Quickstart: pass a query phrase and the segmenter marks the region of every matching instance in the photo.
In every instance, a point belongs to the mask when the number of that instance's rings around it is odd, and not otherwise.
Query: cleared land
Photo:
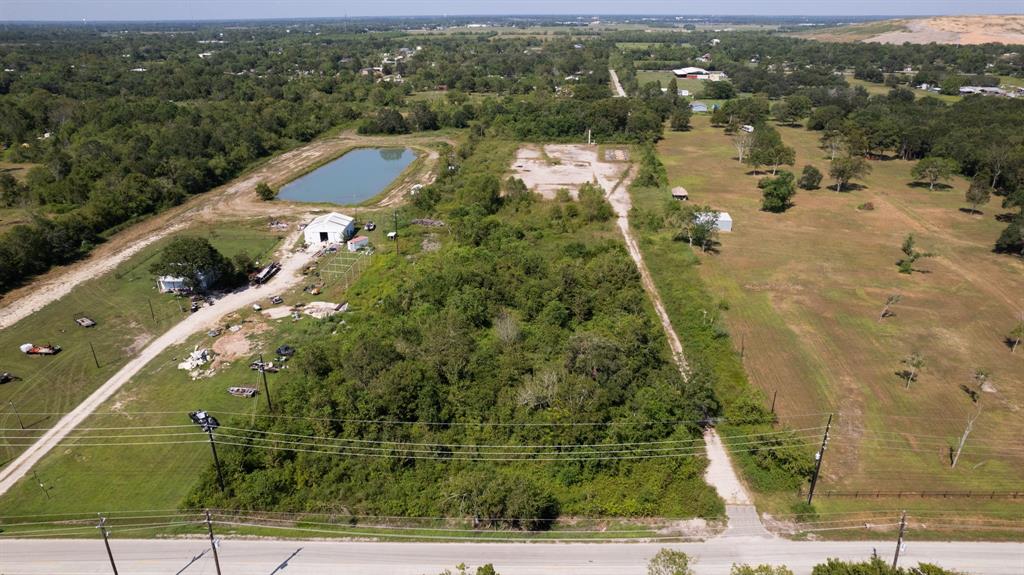
[[[18,415],[29,430],[48,428],[118,370],[153,339],[185,318],[176,297],[158,294],[148,268],[165,242],[161,241],[152,244],[107,274],[80,284],[68,295],[0,331],[0,371],[10,371],[21,379],[0,386],[0,405],[5,406],[0,416],[0,427],[9,430],[0,441],[0,461],[7,462],[25,447],[26,441],[11,437],[19,427]],[[228,257],[244,251],[257,259],[264,259],[281,239],[262,219],[254,222],[195,227],[189,233],[206,238]],[[26,342],[61,345],[64,351],[53,357],[33,357],[20,353],[18,346]],[[97,326],[83,329],[73,320],[83,316],[96,320]],[[36,437],[36,432],[22,434]]]
[[[993,43],[1014,44],[1024,43],[1024,15],[986,15],[982,16],[949,16],[915,19],[890,20],[815,30],[798,35],[824,41],[856,41],[895,44],[926,44],[930,43],[968,45]]]
[[[874,171],[859,190],[840,194],[824,189],[797,194],[795,207],[781,215],[761,212],[757,177],[736,160],[730,139],[701,116],[695,118],[692,132],[670,133],[658,147],[673,184],[686,186],[692,200],[732,213],[735,232],[721,235],[720,253],[692,259],[674,254],[685,248],[665,236],[646,243],[648,263],[667,300],[674,292],[663,287],[672,266],[697,269],[712,295],[729,308],[724,315],[735,346],[744,348],[744,365],[751,381],[769,397],[778,390],[777,410],[785,423],[797,428],[819,423],[829,411],[839,413],[815,503],[823,512],[906,507],[939,510],[964,509],[1019,518],[1021,503],[998,500],[917,498],[910,501],[874,496],[875,491],[995,491],[1021,488],[1024,454],[1019,439],[1024,433],[1020,410],[1024,403],[1024,354],[1011,354],[1003,341],[1023,303],[1024,261],[991,253],[991,246],[1004,225],[996,220],[998,199],[978,217],[960,211],[966,182],[957,180],[952,188],[932,191],[909,184],[911,163],[897,160],[872,162]],[[981,393],[982,411],[956,469],[950,469],[949,454],[976,408],[959,386],[970,385],[975,368],[990,370],[995,391]],[[779,128],[786,142],[797,149],[797,167],[810,162],[827,173],[828,161],[817,147],[817,134],[798,128]],[[922,273],[906,276],[896,271],[900,242],[910,232],[937,257],[921,261]],[[904,368],[900,360],[915,350],[923,355],[927,365],[909,391],[896,373]],[[892,318],[877,321],[887,295],[903,294]],[[871,500],[827,497],[827,490],[872,493]],[[639,197],[634,203],[650,207],[669,201],[667,197]],[[781,501],[762,500],[766,510],[786,512]],[[872,202],[874,211],[857,210],[857,205]]]
[[[530,190],[540,194],[547,199],[554,199],[559,189],[567,189],[574,198],[580,185],[589,182],[597,182],[607,193],[614,189],[629,170],[628,152],[614,148],[603,149],[597,146],[575,145],[553,145],[532,145],[523,147],[518,150],[511,169],[514,176],[522,179]]]
[[[179,206],[147,219],[113,236],[84,259],[71,265],[58,267],[32,281],[24,287],[12,291],[0,297],[0,330],[7,327],[69,293],[81,283],[110,271],[152,243],[182,230],[185,226],[248,217],[268,217],[285,218],[308,214],[311,210],[310,204],[276,201],[272,205],[262,201],[255,195],[255,186],[263,181],[276,188],[356,147],[388,146],[414,146],[427,155],[424,161],[416,161],[375,205],[346,208],[347,212],[354,213],[397,204],[416,182],[428,182],[438,156],[436,151],[424,147],[445,139],[439,135],[387,137],[365,137],[349,132],[321,139],[269,159],[249,172],[227,184],[193,198]]]

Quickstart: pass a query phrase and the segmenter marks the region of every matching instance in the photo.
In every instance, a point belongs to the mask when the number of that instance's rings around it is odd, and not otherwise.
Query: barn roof
[[[311,221],[307,227],[311,227],[321,225],[334,225],[339,226],[342,228],[347,228],[354,220],[352,217],[335,212],[331,212],[320,216]]]

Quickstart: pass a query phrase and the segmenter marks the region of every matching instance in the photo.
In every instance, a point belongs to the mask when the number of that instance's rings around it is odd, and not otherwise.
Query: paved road
[[[646,561],[664,546],[655,544],[495,544],[473,543],[392,543],[254,540],[224,540],[219,551],[222,570],[225,575],[320,575],[336,573],[367,575],[435,574],[463,562],[473,568],[491,562],[502,575],[542,575],[560,574],[613,575],[646,574]],[[797,575],[810,573],[812,566],[833,557],[849,560],[867,560],[875,548],[883,558],[891,559],[894,542],[806,542],[750,540],[722,538],[703,543],[671,545],[695,557],[697,575],[726,575],[733,563],[787,564]],[[0,540],[0,573],[7,575],[78,575],[111,573],[101,539],[87,540]],[[899,564],[906,566],[925,561],[968,572],[987,575],[1020,575],[1024,570],[1024,543],[975,543],[909,542]],[[207,575],[215,572],[210,552],[189,565],[193,558],[208,549],[208,543],[200,539],[182,540],[114,540],[110,543],[120,572],[136,575],[158,574]]]
[[[302,277],[300,272],[311,258],[310,254],[298,252],[279,254],[283,268],[273,279],[261,288],[251,288],[229,294],[218,300],[213,306],[205,307],[188,316],[152,342],[73,410],[63,417],[15,460],[0,470],[0,495],[6,493],[37,462],[146,365],[169,347],[185,341],[190,335],[215,327],[224,315],[266,299],[270,294],[284,291]],[[295,243],[300,232],[296,230],[284,240],[282,249],[287,249]]]
[[[615,97],[626,97],[627,95],[620,82],[615,70],[610,68],[609,71],[612,82],[616,92]]]

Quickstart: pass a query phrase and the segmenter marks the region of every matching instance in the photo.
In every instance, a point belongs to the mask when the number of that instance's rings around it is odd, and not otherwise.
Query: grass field
[[[157,293],[148,268],[165,242],[157,242],[123,264],[114,272],[81,284],[69,295],[49,305],[0,333],[0,371],[8,371],[22,378],[0,387],[0,428],[10,430],[18,428],[16,409],[26,427],[37,429],[47,428],[112,375],[151,339],[178,321],[183,316],[175,298]],[[209,238],[212,244],[229,257],[244,250],[259,260],[269,253],[280,239],[266,228],[264,218],[250,222],[191,228],[188,232]],[[17,347],[25,342],[60,345],[64,351],[53,357],[35,357],[22,354]],[[7,436],[0,444],[0,461],[7,461],[21,450],[13,445],[18,442]],[[74,319],[86,315],[99,323],[95,328],[83,328],[74,323]],[[95,351],[99,366],[94,362],[90,345]]]
[[[891,91],[890,87],[880,84],[854,78],[852,73],[848,73],[844,75],[847,82],[852,86],[862,86],[872,95],[886,95]],[[911,87],[912,91],[918,99],[925,97],[932,97],[946,103],[954,103],[960,101],[963,97],[956,95],[949,95],[930,92]]]
[[[693,202],[706,203],[733,215],[735,232],[721,235],[720,254],[699,256],[697,266],[670,254],[649,265],[696,268],[714,299],[726,302],[725,318],[734,345],[744,349],[744,365],[752,383],[770,397],[778,390],[777,409],[784,423],[797,428],[821,423],[829,411],[838,414],[818,490],[934,491],[939,490],[985,491],[1019,489],[1024,481],[1024,423],[1018,414],[1024,399],[1024,354],[1012,355],[1002,342],[1022,304],[1024,262],[990,252],[1003,224],[997,221],[998,199],[978,217],[960,211],[966,182],[957,179],[951,188],[931,191],[909,185],[911,163],[897,160],[872,162],[874,171],[859,190],[840,194],[826,189],[798,192],[794,207],[784,214],[761,213],[757,177],[737,161],[729,138],[702,117],[695,117],[692,132],[670,132],[658,148],[673,185],[685,185]],[[983,513],[989,511],[1020,517],[1022,502],[919,498],[910,503],[881,497],[868,500],[818,496],[815,503],[823,513],[906,506],[948,510],[960,506]],[[982,410],[956,470],[950,469],[949,454],[975,407],[959,385],[970,384],[975,368],[989,369],[996,392],[980,394]],[[810,162],[827,174],[828,161],[817,147],[816,134],[799,128],[779,128],[786,142],[797,149],[797,167]],[[907,233],[914,233],[921,247],[937,255],[918,266],[925,271],[909,276],[896,272],[900,243]],[[901,359],[916,350],[927,362],[919,379],[908,390],[896,373],[902,369]],[[887,295],[902,294],[893,318],[877,321]],[[760,500],[768,511],[782,512],[793,497]],[[865,201],[875,204],[873,212],[856,209]],[[663,198],[638,198],[656,206]]]
[[[637,70],[637,77],[638,81],[641,86],[649,82],[660,81],[663,88],[667,88],[669,83],[675,76],[671,71],[667,71]],[[694,79],[684,79],[677,79],[678,88],[682,89],[689,90],[692,96],[697,96],[703,91],[703,81]]]

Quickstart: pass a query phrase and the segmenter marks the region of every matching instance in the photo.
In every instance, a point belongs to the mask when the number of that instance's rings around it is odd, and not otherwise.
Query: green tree
[[[980,174],[973,178],[969,187],[965,194],[965,201],[970,204],[972,213],[980,213],[978,207],[989,202],[991,198],[991,190],[987,174]]]
[[[934,255],[927,252],[921,252],[916,249],[916,241],[913,234],[908,234],[901,245],[901,250],[904,255],[897,263],[900,273],[907,274],[911,274],[914,270],[914,265],[919,259],[931,257]]]
[[[692,109],[684,103],[683,105],[676,106],[673,110],[670,117],[670,126],[673,131],[685,131],[690,129],[690,124],[692,116]]]
[[[925,360],[921,354],[917,352],[913,352],[900,361],[908,367],[902,371],[902,375],[906,382],[905,386],[908,390],[912,382],[917,380],[918,375],[925,364]]]
[[[703,86],[702,97],[707,99],[728,100],[736,97],[736,90],[732,83],[725,81],[705,81]]]
[[[878,557],[875,557],[868,561],[860,562],[847,562],[836,559],[828,559],[826,563],[816,565],[812,571],[812,575],[964,575],[961,573],[945,569],[931,564],[921,563],[908,569],[904,568],[893,568],[890,564]]]
[[[712,247],[717,236],[719,212],[706,206],[686,206],[684,214],[680,214],[681,228],[678,238],[687,240],[690,246],[698,245],[705,252]]]
[[[781,171],[776,177],[768,178],[764,178],[759,181],[758,186],[762,191],[762,210],[774,213],[782,213],[792,206],[792,199],[796,193],[796,187],[793,173],[786,171]]]
[[[829,175],[835,180],[836,191],[840,192],[846,188],[852,180],[865,178],[871,171],[871,167],[867,160],[862,157],[856,156],[846,156],[836,158],[831,162]]]
[[[183,277],[188,288],[195,290],[201,289],[204,283],[211,285],[221,284],[232,279],[233,268],[228,261],[207,239],[193,236],[185,236],[172,239],[161,252],[159,259],[150,268],[150,272],[159,276]]]
[[[582,214],[585,220],[589,222],[602,221],[607,221],[612,217],[613,213],[612,208],[605,197],[604,191],[599,185],[588,182],[579,187],[578,196]]]
[[[760,165],[772,165],[772,175],[776,174],[779,165],[792,165],[795,161],[795,150],[784,144],[778,130],[768,125],[764,124],[758,126],[755,130],[751,148],[745,159],[745,163],[750,164],[756,171]]]
[[[264,201],[268,201],[273,200],[276,196],[276,192],[264,181],[260,181],[256,186],[255,190],[257,195],[260,199]]]
[[[649,560],[647,571],[648,575],[695,575],[690,566],[690,558],[686,553],[666,548],[663,548]]]
[[[817,168],[811,165],[805,165],[802,171],[798,184],[801,189],[808,190],[818,189],[823,178],[823,176]]]
[[[995,252],[1002,253],[1015,254],[1024,257],[1024,216],[1018,215],[1010,222],[1000,235],[995,244]]]
[[[409,124],[414,131],[430,131],[439,129],[438,115],[428,106],[427,102],[417,101],[411,107],[409,115]]]
[[[957,172],[958,168],[956,161],[948,158],[936,157],[927,157],[917,162],[911,173],[916,180],[929,182],[929,190],[934,189],[934,185],[941,180],[948,180]]]

